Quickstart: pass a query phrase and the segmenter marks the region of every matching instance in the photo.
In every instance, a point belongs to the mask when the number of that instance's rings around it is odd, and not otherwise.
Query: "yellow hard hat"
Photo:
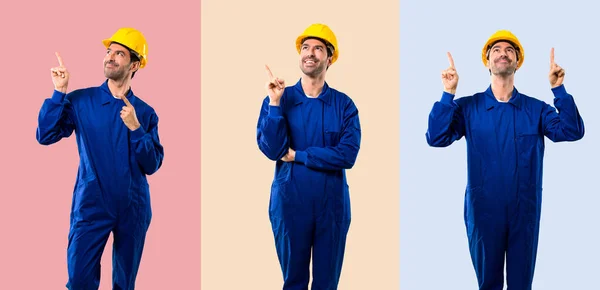
[[[316,23],[318,24],[313,24],[306,29],[304,31],[301,35],[297,37],[296,42],[296,46],[298,53],[300,53],[303,40],[308,37],[314,37],[319,38],[327,42],[333,47],[332,64],[336,61],[339,55],[337,40],[335,35],[331,29],[327,25]]]
[[[506,41],[510,42],[514,45],[517,50],[518,54],[518,58],[517,69],[521,66],[524,60],[524,50],[519,41],[517,37],[508,30],[499,30],[492,35],[487,41],[483,47],[482,52],[482,61],[487,68],[488,62],[486,55],[490,45],[496,42],[501,41]]]
[[[147,62],[147,53],[148,49],[146,40],[141,32],[133,28],[120,28],[117,32],[112,35],[110,39],[104,39],[102,42],[107,49],[113,41],[125,46],[132,50],[137,54],[140,59],[140,68],[144,68]]]

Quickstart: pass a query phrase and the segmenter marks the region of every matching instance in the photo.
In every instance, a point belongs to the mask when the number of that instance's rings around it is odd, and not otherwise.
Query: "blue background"
[[[464,192],[466,184],[466,148],[464,138],[445,148],[432,148],[427,145],[425,137],[429,112],[434,102],[439,100],[442,94],[441,71],[449,67],[446,52],[451,52],[459,77],[457,98],[485,90],[490,84],[490,75],[481,60],[481,49],[488,38],[499,29],[508,29],[518,37],[525,51],[525,62],[515,76],[515,86],[520,92],[553,105],[553,99],[548,78],[551,47],[555,47],[555,62],[566,70],[564,83],[568,93],[572,94],[584,120],[586,133],[582,140],[575,142],[553,143],[546,138],[541,229],[533,289],[596,289],[600,257],[600,209],[600,192],[597,185],[600,180],[597,166],[600,160],[600,117],[597,111],[600,106],[600,96],[598,92],[600,36],[599,10],[594,1],[538,1],[534,3],[523,1],[429,1],[405,0],[400,2],[400,130],[400,191],[401,227],[400,244],[401,290],[436,289],[477,289],[476,277],[470,259],[463,217]]]

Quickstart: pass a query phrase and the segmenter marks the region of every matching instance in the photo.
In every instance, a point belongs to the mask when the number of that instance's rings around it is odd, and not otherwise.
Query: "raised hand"
[[[51,72],[52,80],[54,84],[56,90],[61,92],[66,93],[70,74],[69,73],[65,67],[62,59],[58,52],[55,53],[59,63],[58,67],[51,68]]]
[[[444,87],[444,91],[455,95],[459,78],[455,68],[453,59],[450,53],[448,52],[447,54],[450,65],[446,70],[442,71],[441,76],[442,76],[442,80]]]
[[[266,87],[269,97],[270,101],[270,105],[278,106],[284,90],[285,88],[285,83],[283,79],[278,78],[274,77],[270,69],[266,64],[265,66],[269,80],[266,85]]]
[[[551,85],[551,89],[559,86],[563,84],[565,73],[564,69],[563,69],[554,62],[554,48],[551,49],[550,60],[550,67],[549,80]]]

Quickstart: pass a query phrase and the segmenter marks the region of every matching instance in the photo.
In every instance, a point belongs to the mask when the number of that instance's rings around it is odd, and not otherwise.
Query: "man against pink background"
[[[80,162],[73,195],[67,257],[69,280],[66,287],[70,289],[99,289],[101,256],[111,231],[114,237],[113,254],[113,289],[133,289],[143,250],[146,235],[152,216],[149,188],[146,176],[155,173],[161,166],[165,154],[158,135],[158,117],[154,109],[134,94],[130,86],[131,80],[139,69],[144,68],[147,62],[147,42],[141,32],[131,28],[121,28],[109,39],[104,39],[103,43],[107,50],[104,60],[104,73],[107,80],[100,86],[76,90],[67,94],[69,75],[61,57],[57,52],[59,66],[51,69],[52,78],[55,88],[53,95],[44,101],[39,113],[36,137],[41,145],[51,145],[76,132]]]

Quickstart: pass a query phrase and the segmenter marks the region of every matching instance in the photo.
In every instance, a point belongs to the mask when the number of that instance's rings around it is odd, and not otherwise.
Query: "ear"
[[[137,71],[139,69],[140,65],[140,61],[135,61],[130,64],[130,70],[133,71]]]

